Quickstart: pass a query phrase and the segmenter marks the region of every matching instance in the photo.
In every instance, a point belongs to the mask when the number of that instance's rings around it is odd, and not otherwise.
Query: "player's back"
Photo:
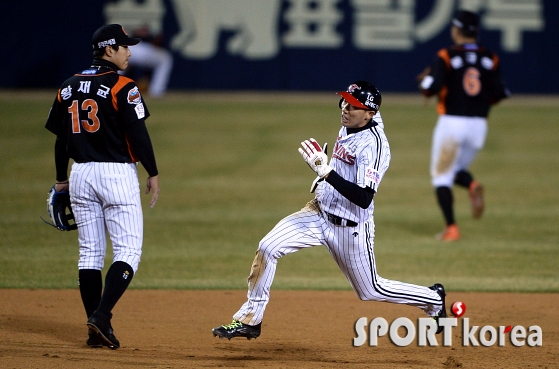
[[[439,114],[445,114],[463,116],[475,116],[486,117],[500,83],[499,62],[497,55],[486,49],[475,45],[457,46],[441,50],[438,55],[444,62],[446,66],[446,75],[443,89],[439,94],[440,101],[439,108]]]
[[[138,88],[132,80],[119,74],[113,69],[103,66],[93,66],[65,80],[59,91],[57,120],[62,123],[68,139],[68,154],[77,162],[131,162],[135,161],[127,143],[126,132],[126,124],[135,120],[134,109],[142,101]]]

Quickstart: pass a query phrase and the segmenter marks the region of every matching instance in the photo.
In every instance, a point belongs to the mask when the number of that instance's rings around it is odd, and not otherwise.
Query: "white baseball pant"
[[[136,274],[142,251],[143,233],[143,219],[138,178],[135,164],[90,162],[86,163],[73,163],[70,175],[70,193],[72,208],[78,229],[78,237],[80,249],[78,269],[103,269],[107,243],[105,238],[107,229],[112,243],[113,255],[113,262],[120,261],[125,262],[131,266]]]
[[[247,300],[233,318],[245,324],[256,325],[262,321],[265,309],[270,297],[270,290],[274,277],[278,259],[285,255],[310,247],[325,245],[361,300],[369,300],[405,304],[418,307],[423,310],[430,316],[436,315],[442,307],[442,302],[437,292],[425,287],[382,278],[377,274],[373,250],[374,226],[373,220],[359,224],[355,227],[347,227],[334,225],[327,220],[324,214],[315,208],[307,206],[300,211],[290,215],[282,220],[260,241],[248,280]]]
[[[461,170],[467,170],[477,154],[484,144],[487,132],[487,120],[482,117],[467,117],[444,115],[440,115],[434,130],[432,142],[430,172],[431,170],[432,184],[435,187],[453,187],[455,174]]]

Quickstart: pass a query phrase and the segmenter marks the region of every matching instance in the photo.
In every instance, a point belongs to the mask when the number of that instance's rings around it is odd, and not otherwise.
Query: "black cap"
[[[457,27],[461,29],[466,36],[473,36],[477,34],[479,30],[479,19],[478,15],[472,12],[464,10],[458,10],[454,15],[452,20],[452,24]]]
[[[364,81],[356,81],[350,85],[346,91],[336,93],[343,97],[342,98],[339,103],[341,109],[341,104],[344,99],[351,105],[361,109],[378,111],[382,101],[381,93],[375,86],[368,82]]]
[[[139,38],[130,38],[122,26],[118,24],[110,24],[101,27],[94,32],[92,39],[93,50],[98,50],[103,49],[107,46],[116,45],[130,46],[138,44],[142,40]]]

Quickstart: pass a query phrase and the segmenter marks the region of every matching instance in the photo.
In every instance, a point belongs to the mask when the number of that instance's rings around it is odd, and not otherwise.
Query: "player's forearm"
[[[61,138],[57,137],[55,143],[55,160],[56,176],[56,180],[60,182],[68,179],[68,175],[67,175],[69,159],[66,146],[66,140]]]
[[[445,62],[441,57],[437,57],[435,61],[429,68],[429,72],[422,76],[418,86],[420,90],[425,96],[430,97],[436,95],[443,87],[445,78],[446,70],[446,66]]]
[[[355,204],[364,209],[367,209],[370,205],[373,199],[374,195],[374,190],[367,188],[363,188],[354,183],[348,181],[343,178],[333,170],[332,170],[326,178],[326,182],[333,186],[338,192],[350,201]]]
[[[155,156],[153,152],[153,150],[150,151],[142,154],[145,154],[143,155],[138,155],[138,158],[144,167],[146,171],[150,177],[154,177],[158,175],[158,171],[156,163]],[[151,142],[150,145],[151,147]]]
[[[148,133],[147,129],[143,120],[133,123],[133,129],[128,129],[128,138],[133,149],[140,162],[144,167],[149,176],[153,177],[158,175],[158,171],[154,153],[150,137]]]

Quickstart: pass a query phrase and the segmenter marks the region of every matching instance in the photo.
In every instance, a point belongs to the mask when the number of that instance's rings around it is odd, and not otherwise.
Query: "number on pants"
[[[463,78],[463,88],[467,95],[472,96],[477,96],[481,90],[481,86],[480,73],[475,67],[469,67],[465,72]]]
[[[87,132],[93,133],[97,131],[100,126],[100,122],[97,116],[98,108],[97,101],[90,99],[85,99],[81,105],[81,109],[84,111],[87,111],[87,120],[81,120],[81,126],[80,124],[79,115],[79,111],[78,107],[79,103],[78,100],[74,100],[68,110],[71,116],[72,126],[72,133],[80,133],[82,125]]]

